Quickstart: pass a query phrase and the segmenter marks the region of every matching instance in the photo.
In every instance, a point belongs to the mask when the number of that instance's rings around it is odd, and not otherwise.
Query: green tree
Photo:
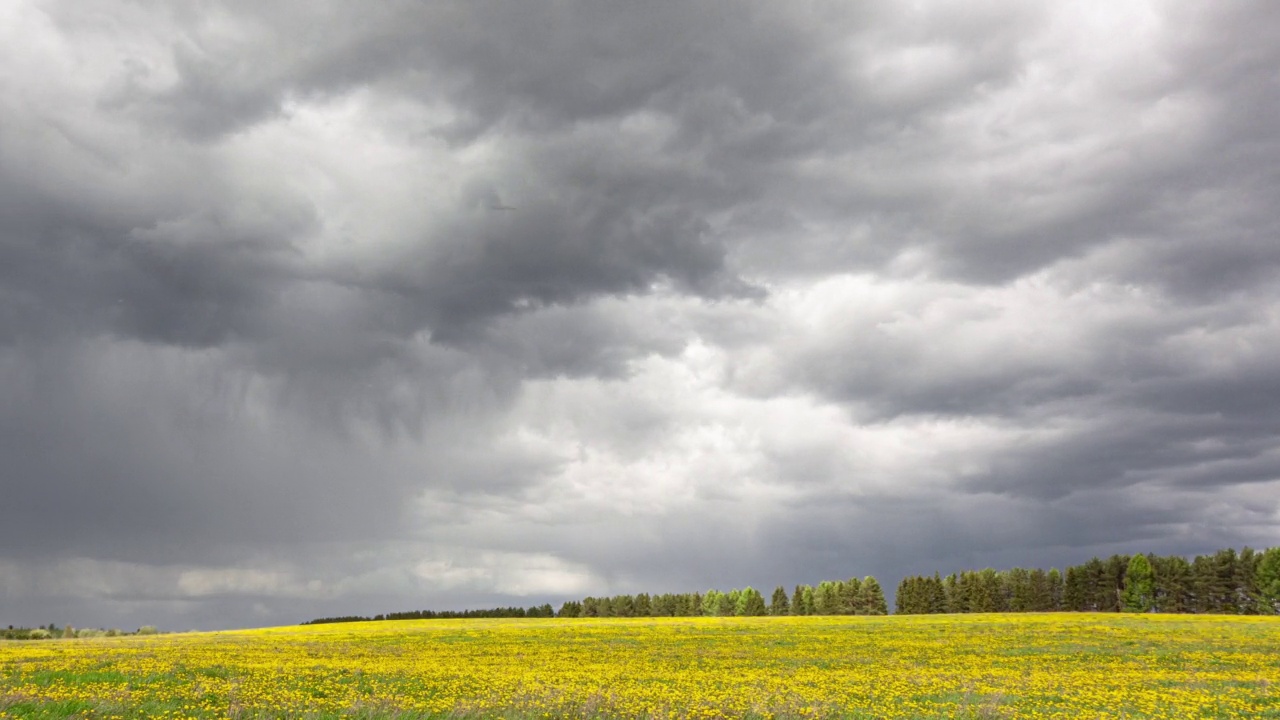
[[[740,612],[736,613],[741,616],[751,617],[764,616],[769,614],[762,595],[758,590],[749,586],[742,591],[739,603]],[[785,599],[785,593],[783,595]]]
[[[1252,615],[1261,612],[1259,605],[1260,601],[1257,583],[1257,571],[1262,555],[1246,545],[1239,553],[1236,568],[1235,588],[1239,613]]]
[[[943,581],[938,572],[935,571],[934,575],[929,581],[928,606],[928,612],[931,613],[939,614],[948,612],[948,604],[947,597]]]
[[[721,604],[721,600],[725,595],[718,590],[712,589],[706,592],[702,597],[701,608],[703,616],[715,616],[720,614]]]
[[[957,574],[951,573],[943,579],[943,590],[945,597],[945,612],[953,614],[965,612],[966,610],[962,603]]]
[[[813,586],[805,585],[802,590],[802,599],[803,615],[812,615],[816,614],[815,607],[815,592]]]
[[[866,615],[888,615],[887,604],[881,587],[876,579],[868,575],[862,582],[860,592],[860,604]]]
[[[1008,589],[1009,603],[1008,609],[1013,612],[1028,612],[1034,609],[1033,591],[1030,572],[1024,568],[1016,567],[1003,574],[1006,585]]]
[[[1047,575],[1043,569],[1035,568],[1030,571],[1029,580],[1030,597],[1029,610],[1037,612],[1045,612],[1053,609],[1051,591]]]
[[[1049,610],[1057,611],[1063,609],[1063,601],[1064,581],[1061,573],[1056,567],[1050,569],[1047,578],[1049,588],[1050,604]]]
[[[722,611],[720,614],[727,616],[736,616],[742,592],[740,589],[734,588],[724,595],[727,599],[727,603],[722,603],[721,607]]]
[[[841,614],[853,615],[858,613],[858,598],[860,593],[861,583],[860,579],[853,577],[844,582],[840,590],[839,605]]]
[[[1144,555],[1139,553],[1132,556],[1125,573],[1122,597],[1124,611],[1145,613],[1153,610],[1155,591],[1155,578],[1152,566],[1148,558]]]
[[[1258,587],[1259,611],[1264,614],[1280,614],[1280,547],[1273,547],[1261,553],[1261,558],[1258,564],[1255,581]]]
[[[1075,566],[1067,566],[1063,587],[1062,602],[1061,606],[1063,610],[1072,611],[1082,611],[1086,609],[1086,591],[1084,575],[1082,569]]]
[[[814,592],[814,615],[831,615],[838,614],[840,604],[839,599],[840,593],[837,584],[831,581],[822,581]]]
[[[1217,551],[1213,557],[1214,577],[1214,596],[1220,612],[1231,614],[1236,614],[1240,612],[1239,584],[1239,559],[1236,552],[1233,548]]]
[[[900,582],[895,595],[895,603],[894,614],[913,614],[917,612],[914,606],[914,588],[917,577],[904,577]]]
[[[1127,555],[1113,555],[1106,561],[1106,575],[1105,586],[1107,602],[1101,604],[1100,609],[1104,611],[1118,612],[1123,609],[1122,597],[1124,586],[1124,580],[1130,559]]]
[[[621,595],[613,597],[613,603],[614,615],[618,617],[634,617],[636,614],[634,597],[630,595]]]
[[[729,593],[723,593],[718,596],[717,601],[717,607],[716,616],[734,616],[736,608],[736,600],[741,591],[734,590]]]
[[[790,614],[790,603],[786,592],[784,586],[777,586],[772,596],[769,608],[769,614],[773,616],[781,616]]]

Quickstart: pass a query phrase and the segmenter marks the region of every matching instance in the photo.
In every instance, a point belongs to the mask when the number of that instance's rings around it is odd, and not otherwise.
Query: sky
[[[1117,552],[1204,553],[1225,547],[1280,545],[1280,126],[1280,5],[1263,0],[1058,2],[547,2],[10,0],[0,10],[0,623],[187,630],[290,624],[319,616],[553,603],[594,595],[778,586],[874,574],[890,592],[903,575],[984,567],[1061,566]]]

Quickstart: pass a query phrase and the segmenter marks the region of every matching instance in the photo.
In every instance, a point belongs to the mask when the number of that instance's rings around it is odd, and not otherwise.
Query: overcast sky
[[[187,629],[284,624],[324,615],[543,603],[603,594],[782,585],[875,574],[890,591],[904,573],[1072,563],[1115,552],[1189,553],[1280,543],[1280,4],[1269,2],[518,2],[213,2],[10,0],[0,13],[0,623]]]

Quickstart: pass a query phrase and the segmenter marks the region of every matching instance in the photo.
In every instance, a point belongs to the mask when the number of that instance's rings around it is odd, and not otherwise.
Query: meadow
[[[1055,613],[941,616],[617,619],[437,620],[337,624],[226,632],[0,643],[0,718],[449,718],[739,718],[1280,718],[1280,618],[1264,617]]]

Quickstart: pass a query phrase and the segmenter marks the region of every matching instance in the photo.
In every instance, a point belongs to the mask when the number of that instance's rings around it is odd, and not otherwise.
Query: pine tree
[[[1114,588],[1108,581],[1107,565],[1100,558],[1094,557],[1082,565],[1085,603],[1083,609],[1087,611],[1111,611],[1115,609],[1115,595]]]
[[[1063,598],[1064,582],[1061,572],[1056,568],[1051,568],[1048,574],[1048,581],[1050,600],[1050,605],[1049,609],[1053,611],[1058,611],[1063,609]]]
[[[790,603],[786,592],[784,586],[777,586],[772,596],[769,608],[769,614],[773,616],[781,616],[790,614]]]
[[[791,599],[790,610],[790,614],[797,616],[804,614],[803,590],[801,585],[796,585]]]
[[[1085,610],[1086,606],[1086,594],[1085,580],[1082,570],[1075,566],[1068,566],[1063,586],[1062,609],[1077,612]]]
[[[651,612],[654,617],[669,617],[674,615],[672,608],[672,595],[664,594],[653,596],[650,601],[650,608]]]
[[[938,572],[935,572],[929,583],[928,604],[928,608],[927,612],[932,613],[939,614],[948,612],[948,607],[947,598],[943,582]]]
[[[1048,579],[1047,575],[1043,569],[1037,568],[1030,571],[1029,580],[1029,610],[1036,612],[1045,612],[1052,609],[1052,602]]]
[[[1194,608],[1193,573],[1191,564],[1182,556],[1173,556],[1166,559],[1163,573],[1157,572],[1157,583],[1163,585],[1164,593],[1160,608],[1161,612],[1184,613],[1192,612]]]
[[[985,613],[998,612],[1002,610],[1000,606],[1002,582],[999,573],[990,567],[977,572],[973,578],[974,590],[970,611],[978,613]]]
[[[952,614],[965,612],[961,599],[957,576],[954,572],[943,578],[943,588],[946,600],[946,612]]]
[[[1124,611],[1146,613],[1152,610],[1154,602],[1154,573],[1149,559],[1144,554],[1135,554],[1129,562],[1125,576],[1122,597]]]
[[[1013,612],[1027,612],[1033,609],[1032,589],[1029,571],[1023,568],[1016,567],[1003,574],[1008,587],[1009,601],[1008,609]]]
[[[840,588],[839,597],[840,614],[850,615],[857,614],[858,610],[858,597],[860,592],[861,582],[858,578],[854,577],[844,582]]]
[[[1216,579],[1212,560],[1209,556],[1197,555],[1192,562],[1191,582],[1193,598],[1193,607],[1195,613],[1207,613],[1220,611],[1215,592]]]
[[[1254,615],[1260,612],[1259,603],[1260,603],[1256,577],[1258,565],[1261,559],[1261,554],[1246,546],[1238,553],[1236,568],[1235,587],[1238,611],[1242,614]]]
[[[1118,612],[1123,609],[1119,598],[1124,592],[1124,578],[1129,569],[1129,555],[1113,555],[1107,559],[1105,579],[1103,583],[1102,591],[1098,596],[1098,610],[1105,612]]]
[[[912,584],[915,579],[914,577],[904,577],[900,582],[895,595],[895,601],[894,614],[898,615],[907,614],[914,614],[914,609],[911,596],[912,588]]]
[[[1213,557],[1214,575],[1214,594],[1220,613],[1235,614],[1240,611],[1240,604],[1237,590],[1238,572],[1238,557],[1234,549],[1228,548],[1217,552]]]
[[[888,615],[887,604],[881,587],[876,579],[868,575],[861,583],[860,594],[860,604],[867,615]]]

